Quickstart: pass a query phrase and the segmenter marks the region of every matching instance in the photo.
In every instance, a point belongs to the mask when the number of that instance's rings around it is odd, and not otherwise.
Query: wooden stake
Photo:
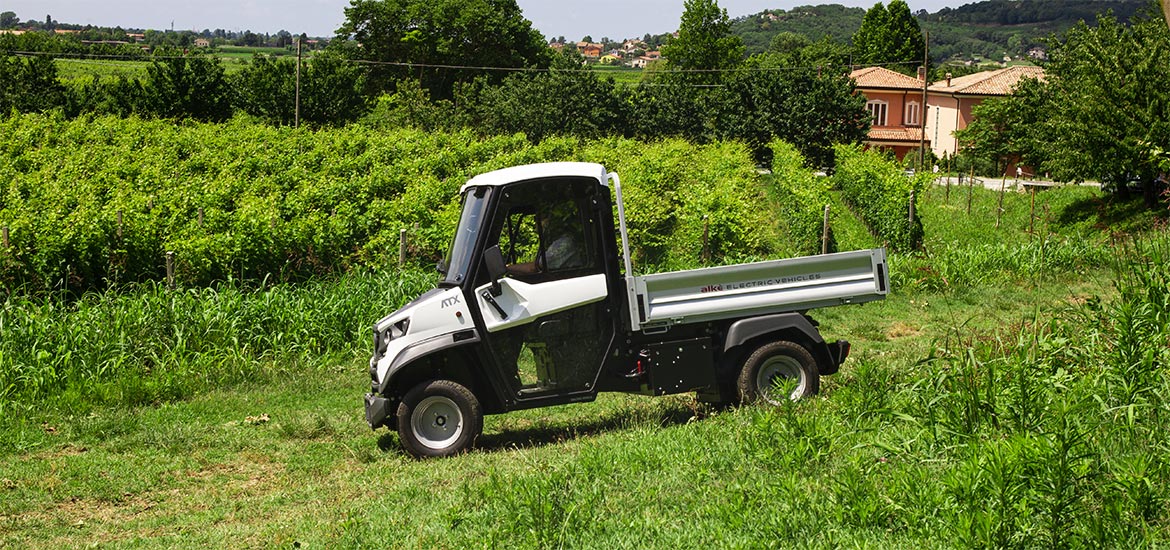
[[[829,245],[829,236],[830,228],[829,219],[830,205],[826,204],[824,210],[822,240],[822,254],[827,254]]]
[[[2,236],[2,244],[5,249],[10,248],[10,240],[9,227],[5,226],[0,230],[0,236]]]
[[[116,215],[117,221],[117,228],[116,233],[119,240],[123,238],[123,210],[118,210]]]
[[[1005,172],[1002,180],[1001,181],[1001,188],[999,194],[997,210],[996,222],[995,226],[997,229],[1000,225],[1001,217],[1004,210],[1003,207],[1003,199],[1006,183],[1006,179],[1007,173]]]
[[[966,212],[969,216],[971,212],[972,199],[973,193],[974,173],[974,169],[972,165],[970,172],[968,182],[968,196]]]
[[[169,250],[166,254],[166,277],[168,289],[173,290],[175,289],[174,280],[174,252]]]
[[[403,266],[406,260],[407,240],[407,230],[404,228],[400,230],[399,257],[398,264],[400,268]]]

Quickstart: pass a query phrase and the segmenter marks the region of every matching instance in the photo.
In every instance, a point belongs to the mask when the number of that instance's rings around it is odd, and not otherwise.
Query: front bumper
[[[365,406],[365,414],[367,422],[373,430],[381,426],[386,425],[386,421],[390,413],[391,401],[385,398],[379,397],[372,393],[367,393],[364,398]]]

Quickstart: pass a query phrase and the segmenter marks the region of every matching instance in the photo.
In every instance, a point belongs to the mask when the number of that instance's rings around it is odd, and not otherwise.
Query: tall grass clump
[[[322,367],[325,361],[364,352],[372,322],[432,286],[434,276],[417,270],[398,273],[352,273],[334,280],[253,289],[232,280],[206,288],[172,291],[157,283],[144,283],[115,292],[89,293],[72,302],[49,296],[8,296],[0,306],[0,412],[28,412],[34,406],[76,411],[102,405],[136,405],[178,399],[219,386],[291,375]]]
[[[823,233],[823,209],[834,202],[825,181],[817,177],[813,171],[805,167],[805,159],[794,145],[781,140],[775,140],[768,145],[773,154],[772,171],[777,203],[781,214],[779,222],[787,235],[796,255],[811,255],[821,253]],[[836,252],[836,243],[830,230],[828,252]]]
[[[858,146],[841,145],[835,148],[836,160],[836,169],[831,179],[833,186],[841,191],[849,207],[859,215],[869,228],[895,251],[906,252],[917,249],[922,244],[924,232],[921,220],[917,213],[917,201],[930,182],[931,174],[923,173],[912,176],[906,175],[897,163],[883,156],[879,151],[863,150]]]
[[[1165,406],[1170,396],[1170,313],[1170,234],[1162,232],[1135,244],[1118,260],[1117,299],[1107,302],[1094,299],[1051,321],[1024,324],[1016,335],[987,340],[955,334],[927,363],[932,369],[910,414],[921,428],[917,445],[943,453],[949,465],[941,477],[947,498],[940,519],[952,538],[968,547],[1145,547],[1164,537],[1170,517],[1165,504],[1170,501],[1170,471],[1160,459],[1170,450],[1170,417]]]

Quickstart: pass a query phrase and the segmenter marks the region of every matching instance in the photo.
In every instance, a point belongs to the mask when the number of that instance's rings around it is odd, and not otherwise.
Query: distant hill
[[[929,13],[924,10],[915,13],[922,27],[930,33],[930,54],[935,63],[990,60],[999,61],[1006,55],[1017,59],[1040,55],[1044,38],[1066,30],[1082,20],[1093,24],[1098,14],[1111,10],[1119,20],[1126,21],[1150,3],[1146,0],[986,0],[953,8],[944,8],[935,13]],[[803,35],[814,41],[827,37],[846,44],[860,26],[866,10],[830,4],[770,10],[732,20],[732,32],[741,37],[750,55],[766,51],[776,35],[786,31]]]

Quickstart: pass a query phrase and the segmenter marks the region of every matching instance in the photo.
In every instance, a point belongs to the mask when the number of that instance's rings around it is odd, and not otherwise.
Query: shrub
[[[842,145],[836,147],[836,170],[832,178],[833,185],[840,190],[852,209],[858,214],[874,233],[896,251],[909,251],[919,248],[923,239],[923,228],[917,213],[911,220],[910,211],[912,202],[916,212],[918,198],[931,180],[931,173],[925,172],[913,176],[905,174],[897,164],[885,158],[878,152],[864,151],[858,146]]]
[[[782,140],[774,140],[769,145],[773,158],[772,165],[773,181],[777,191],[777,197],[782,223],[797,255],[819,254],[822,250],[823,224],[823,208],[832,202],[826,183],[805,166],[805,160],[795,146]],[[829,252],[836,252],[836,244],[830,232]]]

